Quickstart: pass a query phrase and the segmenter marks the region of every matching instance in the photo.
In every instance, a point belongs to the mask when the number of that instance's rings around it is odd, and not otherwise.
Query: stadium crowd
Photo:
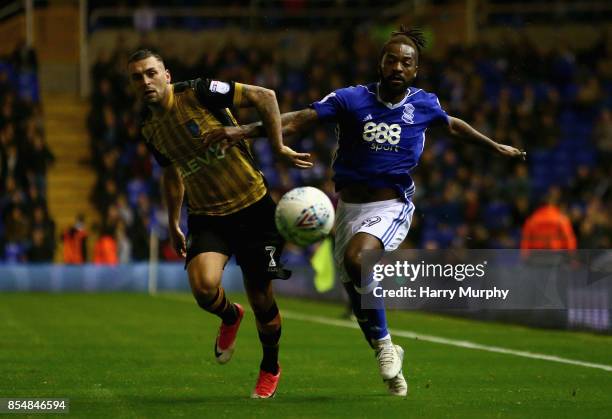
[[[441,58],[433,60],[425,53],[420,63],[418,87],[437,93],[447,113],[463,118],[498,141],[528,150],[528,164],[493,158],[483,150],[459,144],[432,132],[414,177],[417,187],[415,201],[417,208],[409,236],[412,246],[424,247],[515,248],[519,246],[522,223],[547,195],[557,196],[557,204],[570,218],[581,248],[609,248],[611,244],[611,180],[612,126],[610,95],[612,87],[612,44],[603,39],[587,51],[571,51],[562,46],[552,51],[544,51],[525,39],[515,45],[504,45],[498,49],[482,44],[469,47],[457,46],[449,49]],[[166,216],[157,188],[159,171],[138,135],[138,106],[127,88],[122,59],[117,55],[98,61],[93,68],[94,91],[89,122],[92,150],[99,177],[93,196],[96,207],[101,209],[107,232],[119,231],[123,241],[130,236],[133,261],[147,258],[148,232],[155,228],[164,244]],[[298,64],[286,58],[286,44],[273,51],[243,46],[228,46],[215,53],[204,53],[194,65],[188,66],[171,56],[165,61],[175,81],[203,76],[262,85],[276,90],[282,112],[294,110],[321,98],[337,87],[376,80],[377,46],[366,34],[343,36],[341,43],[352,47],[345,50],[334,44],[314,45],[306,61]],[[253,145],[259,163],[277,199],[284,192],[298,185],[314,185],[333,195],[330,166],[335,142],[331,129],[320,128],[302,138],[286,139],[296,149],[311,152],[316,162],[314,170],[297,171],[276,162],[265,139],[256,140]],[[171,248],[162,245],[162,257],[173,258]],[[253,115],[239,113],[239,121],[249,122]]]
[[[482,150],[453,142],[435,132],[429,133],[425,150],[414,176],[417,187],[415,202],[417,208],[409,237],[412,247],[518,248],[523,221],[548,197],[554,196],[556,203],[570,218],[580,248],[610,248],[612,235],[612,165],[608,164],[612,155],[612,116],[610,112],[612,83],[612,43],[603,39],[587,51],[572,51],[561,45],[555,50],[545,51],[526,39],[496,48],[483,44],[450,47],[441,58],[434,60],[424,53],[419,65],[418,87],[437,93],[445,110],[450,114],[463,118],[494,139],[528,151],[528,163],[514,162],[494,157]],[[159,170],[139,136],[138,106],[128,89],[124,70],[125,50],[96,62],[92,69],[94,83],[89,120],[92,153],[99,180],[91,198],[103,214],[105,230],[131,242],[131,256],[126,252],[122,260],[140,260],[147,257],[148,232],[155,229],[162,239],[162,256],[167,259],[175,257],[166,242],[166,215],[158,190]],[[352,48],[340,48],[338,44],[314,45],[305,62],[298,63],[286,58],[290,43],[272,51],[249,46],[226,46],[218,52],[204,53],[194,65],[187,66],[171,55],[165,60],[174,80],[209,77],[261,85],[276,90],[282,112],[299,109],[339,87],[376,80],[377,45],[364,33],[343,36],[341,43]],[[330,165],[335,142],[331,127],[318,129],[301,138],[286,139],[294,148],[310,152],[316,162],[314,170],[298,171],[276,162],[265,139],[256,140],[253,145],[260,166],[277,198],[289,189],[301,185],[317,186],[333,196]],[[248,123],[254,116],[240,112],[239,121]]]
[[[53,259],[56,239],[55,234],[55,225],[48,212],[46,194],[46,173],[48,168],[54,161],[53,155],[46,143],[42,113],[39,97],[36,54],[32,50],[21,43],[12,54],[0,58],[0,259],[9,262],[47,262]]]
[[[440,54],[423,53],[415,86],[437,93],[447,113],[463,118],[495,140],[528,150],[528,163],[505,161],[477,148],[456,143],[437,132],[428,132],[426,148],[413,175],[417,186],[416,209],[409,237],[411,247],[518,248],[525,219],[548,197],[569,217],[579,248],[611,248],[612,233],[612,165],[607,164],[612,156],[612,43],[605,36],[588,50],[574,51],[562,44],[549,52],[525,38],[494,47],[482,43],[469,47],[458,45]],[[176,257],[167,239],[167,217],[158,188],[159,169],[139,136],[139,106],[129,90],[125,72],[126,51],[119,47],[114,54],[102,54],[92,68],[93,89],[88,123],[93,165],[99,177],[90,198],[101,214],[100,235],[115,242],[119,263],[148,259],[150,231],[160,236],[160,256],[168,261]],[[298,109],[343,86],[376,80],[378,45],[366,33],[345,33],[338,41],[312,45],[304,62],[293,59],[291,43],[281,41],[275,50],[248,45],[229,45],[217,51],[205,51],[196,61],[174,56],[171,51],[162,51],[174,80],[209,77],[261,85],[276,90],[282,112]],[[2,193],[0,235],[6,260],[45,260],[54,247],[54,226],[46,211],[44,172],[54,158],[46,146],[38,100],[29,90],[19,92],[19,67],[31,74],[32,63],[23,65],[26,55],[22,51],[0,65],[0,170]],[[275,161],[266,139],[253,141],[253,150],[276,198],[297,185],[314,185],[334,196],[330,167],[335,143],[332,127],[321,127],[302,137],[285,140],[296,149],[310,152],[316,164],[313,170],[297,171]],[[307,253],[289,247],[288,256],[296,261],[306,260]],[[250,122],[255,116],[241,111],[237,115],[242,123]],[[31,159],[19,158],[25,155],[37,155]]]

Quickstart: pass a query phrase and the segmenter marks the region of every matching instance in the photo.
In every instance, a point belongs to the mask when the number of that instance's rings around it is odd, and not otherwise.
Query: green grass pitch
[[[70,398],[70,417],[122,417],[281,418],[458,417],[523,418],[527,417],[582,418],[609,417],[612,407],[612,371],[450,346],[416,339],[394,338],[407,350],[403,369],[411,387],[407,399],[388,396],[375,368],[377,363],[358,330],[290,317],[290,313],[338,319],[344,307],[325,303],[279,298],[280,311],[286,310],[281,345],[282,378],[275,400],[254,400],[248,399],[256,378],[261,351],[250,310],[242,326],[233,360],[225,366],[214,363],[213,344],[219,320],[201,311],[187,294],[170,294],[153,297],[142,294],[7,294],[0,295],[0,397]],[[414,312],[395,312],[388,314],[391,328],[524,351],[528,351],[612,366],[612,336],[544,330],[458,319]],[[244,302],[244,295],[234,295],[235,300]]]

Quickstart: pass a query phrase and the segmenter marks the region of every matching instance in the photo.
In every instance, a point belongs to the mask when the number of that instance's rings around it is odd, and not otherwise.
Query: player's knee
[[[270,305],[260,305],[262,306],[253,305],[253,309],[258,325],[259,330],[265,333],[271,332],[277,329],[281,326],[281,319],[279,310],[277,305],[275,301]]]
[[[218,290],[221,279],[221,274],[210,272],[200,272],[189,275],[190,284],[193,293],[196,298],[201,298],[206,299],[213,298]]]
[[[210,295],[214,296],[221,283],[221,279],[225,263],[227,260],[227,256],[209,253],[207,254],[199,254],[192,259],[187,266],[188,277],[192,291],[195,296],[206,296]]]

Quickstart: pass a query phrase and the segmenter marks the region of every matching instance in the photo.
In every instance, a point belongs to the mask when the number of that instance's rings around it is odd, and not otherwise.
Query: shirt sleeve
[[[201,104],[207,107],[216,108],[220,109],[238,106],[241,102],[242,90],[242,84],[231,81],[227,82],[223,81],[208,79],[196,79],[195,81],[194,88],[196,95]]]
[[[347,105],[346,96],[344,90],[346,89],[339,89],[329,94],[319,101],[311,103],[310,107],[315,110],[320,120],[326,122],[337,121],[340,115],[347,110]]]
[[[437,124],[449,124],[450,122],[448,114],[444,110],[441,106],[438,98],[435,94],[429,93],[427,99],[429,105],[427,110],[429,123],[428,125]]]

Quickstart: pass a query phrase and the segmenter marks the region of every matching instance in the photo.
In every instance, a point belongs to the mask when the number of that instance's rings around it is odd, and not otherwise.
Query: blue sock
[[[344,286],[349,296],[352,308],[361,329],[367,342],[372,346],[372,341],[384,338],[389,335],[387,327],[386,315],[382,298],[376,298],[376,308],[370,309],[363,309],[361,302],[362,293],[361,295],[352,283],[344,283]]]
[[[370,340],[378,340],[389,337],[389,333],[387,327],[386,312],[384,308],[381,308],[366,310],[368,313],[368,317],[370,325]]]

